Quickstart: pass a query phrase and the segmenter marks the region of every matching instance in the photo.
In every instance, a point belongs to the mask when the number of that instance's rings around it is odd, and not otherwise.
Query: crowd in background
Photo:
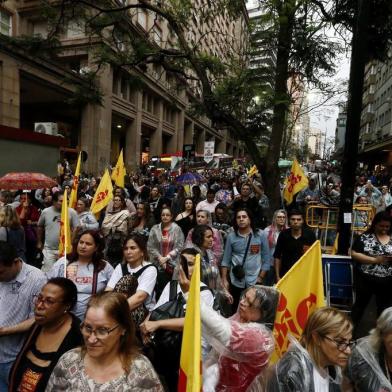
[[[357,300],[353,310],[353,323],[343,312],[330,308],[320,309],[312,315],[300,341],[293,340],[290,349],[274,368],[268,365],[274,344],[272,329],[279,294],[272,286],[281,279],[316,240],[316,234],[305,225],[303,212],[311,202],[336,207],[340,197],[340,179],[333,168],[324,173],[309,173],[309,186],[298,193],[293,206],[272,211],[260,175],[248,177],[245,171],[222,170],[218,172],[205,171],[196,184],[180,184],[167,173],[140,173],[127,176],[125,188],[114,187],[112,200],[97,217],[89,209],[100,179],[82,175],[79,182],[77,204],[69,213],[73,250],[65,257],[58,257],[61,208],[65,190],[72,189],[72,172],[66,168],[53,189],[0,191],[0,391],[75,391],[176,390],[187,293],[197,253],[201,255],[202,352],[206,391],[340,391],[367,391],[392,390],[390,375],[392,368],[392,303],[389,287],[392,280],[391,197],[390,188],[392,183],[387,175],[358,175],[353,202],[371,205],[378,212],[368,230],[354,241],[352,258],[355,262]],[[378,320],[377,328],[354,348],[354,340],[363,312],[372,295],[376,295]]]

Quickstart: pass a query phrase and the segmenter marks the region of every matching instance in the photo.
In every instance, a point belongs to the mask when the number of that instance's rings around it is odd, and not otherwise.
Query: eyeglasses
[[[80,327],[82,334],[87,335],[85,336],[90,336],[94,333],[97,339],[106,339],[112,331],[113,332],[117,327],[118,329],[119,325],[117,325],[112,328],[100,327],[96,329],[94,329],[90,326],[83,323],[82,323]]]
[[[336,340],[327,336],[324,336],[324,338],[334,343],[339,351],[343,352],[347,350],[348,346],[351,350],[352,349],[355,347],[356,343],[357,342],[353,340],[346,342],[347,341]]]
[[[62,301],[55,301],[49,298],[45,298],[41,295],[40,294],[38,295],[34,295],[33,298],[33,303],[36,305],[40,304],[38,303],[42,303],[46,306],[44,307],[50,307],[56,304],[57,303],[62,303]]]

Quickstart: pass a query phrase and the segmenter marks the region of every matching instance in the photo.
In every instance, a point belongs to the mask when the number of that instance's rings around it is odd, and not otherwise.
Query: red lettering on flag
[[[103,191],[105,192],[100,192],[97,196],[97,198],[96,203],[100,203],[100,202],[104,201],[104,200],[107,196],[108,194],[108,190]]]
[[[307,298],[306,298],[301,301],[298,306],[296,310],[296,315],[297,321],[300,327],[303,329],[305,328],[306,324],[312,309],[316,306],[317,302],[317,298],[315,294],[311,293],[310,294]]]
[[[292,193],[293,191],[294,186],[301,181],[302,177],[301,175],[296,175],[292,172],[291,171],[288,180],[288,192]]]

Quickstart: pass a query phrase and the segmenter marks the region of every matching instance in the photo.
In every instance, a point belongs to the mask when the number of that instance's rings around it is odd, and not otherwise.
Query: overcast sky
[[[338,114],[338,107],[335,102],[332,101],[322,106],[313,112],[310,112],[310,123],[311,127],[319,128],[323,131],[327,129],[327,133],[328,137],[335,136],[336,121]],[[338,71],[334,79],[337,83],[349,79],[350,57],[349,59],[350,54],[341,57],[337,71]],[[309,92],[309,105],[316,104],[320,98],[320,95],[315,90]],[[336,97],[336,101],[340,101],[344,97]]]

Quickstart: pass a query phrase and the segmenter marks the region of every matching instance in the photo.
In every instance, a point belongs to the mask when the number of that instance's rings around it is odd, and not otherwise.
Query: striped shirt
[[[38,269],[23,262],[22,267],[16,278],[8,282],[0,282],[0,327],[14,326],[34,316],[34,311],[33,296],[39,293],[42,287],[46,282],[46,277],[43,272]],[[24,334],[14,334],[10,335],[0,336],[0,363],[6,363],[14,361],[21,348],[24,338]]]

